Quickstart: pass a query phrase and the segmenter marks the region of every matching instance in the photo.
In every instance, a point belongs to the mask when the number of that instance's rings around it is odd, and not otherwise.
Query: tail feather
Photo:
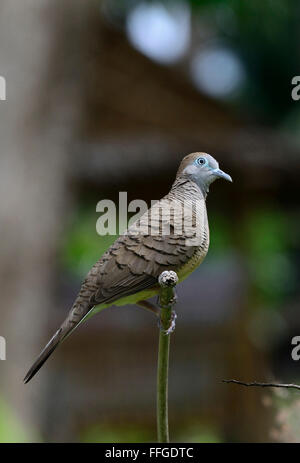
[[[27,373],[24,379],[24,384],[28,383],[39,370],[60,343],[61,339],[60,332],[61,334],[61,327],[54,335],[42,351],[36,360]]]
[[[81,309],[78,313],[78,306],[74,305],[68,317],[47,344],[39,355],[37,359],[31,367],[27,373],[24,379],[25,384],[31,380],[62,341],[66,339],[86,318],[90,315],[94,307],[90,305],[83,310]]]

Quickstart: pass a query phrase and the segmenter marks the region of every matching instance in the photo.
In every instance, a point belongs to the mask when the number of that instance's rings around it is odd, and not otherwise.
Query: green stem
[[[170,338],[170,334],[166,333],[171,324],[172,318],[172,300],[174,296],[174,292],[173,288],[177,281],[177,275],[173,272],[163,272],[160,277],[159,281],[161,286],[160,296],[161,318],[161,330],[159,336],[158,361],[157,374],[157,426],[158,442],[163,443],[169,443],[168,409],[168,380],[169,360]],[[171,274],[171,278],[163,280],[161,276],[165,277]]]
[[[169,443],[168,415],[168,378],[169,358],[170,336],[160,332],[159,339],[158,363],[157,376],[157,422],[158,442],[163,443],[161,442]]]

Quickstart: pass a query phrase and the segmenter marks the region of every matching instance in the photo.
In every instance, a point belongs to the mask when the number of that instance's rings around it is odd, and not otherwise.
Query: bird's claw
[[[172,298],[170,300],[168,305],[172,306],[176,305],[177,301],[178,303],[178,298],[177,294],[174,289]],[[160,298],[161,297],[157,296],[156,304],[159,306],[160,304]]]
[[[178,297],[176,293],[174,291],[174,294],[172,298],[170,300],[170,305],[173,306],[178,302]]]

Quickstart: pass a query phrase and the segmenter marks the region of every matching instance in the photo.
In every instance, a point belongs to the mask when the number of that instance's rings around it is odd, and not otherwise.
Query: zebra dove
[[[114,243],[93,266],[85,278],[78,295],[66,319],[42,351],[24,379],[25,384],[34,376],[58,345],[72,333],[77,326],[92,315],[112,305],[137,304],[158,311],[147,299],[159,293],[158,277],[164,270],[172,270],[176,272],[180,281],[184,280],[203,260],[207,253],[209,244],[209,231],[205,200],[211,183],[219,177],[231,181],[231,177],[220,169],[217,161],[209,154],[198,152],[187,155],[181,162],[174,182],[169,193],[149,209],[132,225]]]

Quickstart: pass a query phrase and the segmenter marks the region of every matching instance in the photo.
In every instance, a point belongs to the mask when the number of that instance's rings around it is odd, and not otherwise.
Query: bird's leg
[[[158,307],[154,304],[149,301],[145,300],[142,300],[135,303],[139,306],[147,310],[152,312],[153,313],[158,317],[160,318],[160,311],[159,307]]]

